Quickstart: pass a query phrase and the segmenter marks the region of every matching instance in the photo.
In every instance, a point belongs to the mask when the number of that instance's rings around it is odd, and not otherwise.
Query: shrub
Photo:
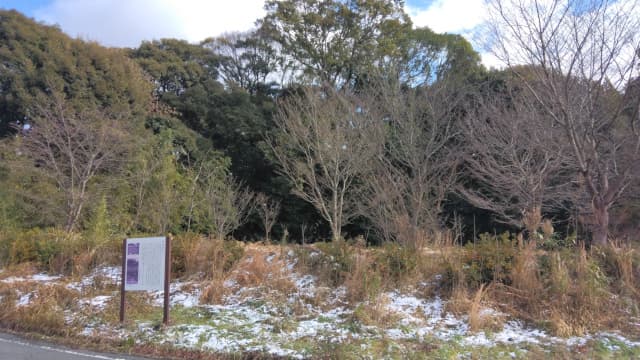
[[[82,237],[77,233],[70,233],[54,228],[42,230],[38,228],[15,233],[12,238],[6,239],[10,244],[8,258],[8,264],[15,265],[27,262],[31,262],[36,263],[41,270],[57,273],[71,274],[80,272],[81,274],[94,265],[96,251],[90,247]]]
[[[419,259],[419,252],[414,247],[404,246],[394,243],[387,243],[379,252],[376,261],[382,268],[383,273],[390,277],[396,282],[409,277],[413,277],[417,271]]]
[[[482,234],[476,243],[468,244],[465,247],[463,262],[465,266],[465,277],[470,287],[476,288],[482,284],[487,284],[495,281],[508,284],[510,281],[509,277],[513,264],[517,242],[513,239],[509,233],[504,233],[498,236],[487,234]]]
[[[366,301],[375,299],[381,292],[384,286],[384,273],[382,268],[378,266],[377,259],[369,252],[363,249],[354,249],[353,261],[351,271],[345,276],[344,286],[346,287],[348,299],[352,302]]]
[[[244,248],[241,242],[230,240],[225,240],[214,238],[210,238],[194,233],[185,233],[174,237],[172,241],[172,269],[179,276],[199,275],[210,279],[216,276],[216,273],[227,273],[241,259],[244,253]]]
[[[327,281],[330,286],[338,286],[344,283],[345,279],[351,271],[355,263],[354,250],[345,240],[336,240],[331,242],[316,243],[316,247],[322,252],[310,265],[314,272]]]

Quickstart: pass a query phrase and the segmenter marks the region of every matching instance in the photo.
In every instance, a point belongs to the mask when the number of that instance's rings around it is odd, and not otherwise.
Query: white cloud
[[[54,0],[51,4],[35,11],[34,16],[39,20],[58,25],[69,35],[97,41],[108,46],[137,47],[142,40],[150,40],[164,38],[176,38],[185,39],[191,42],[197,42],[207,37],[220,35],[225,32],[250,30],[254,25],[255,20],[264,15],[263,4],[264,0],[235,0],[231,1],[215,0]]]
[[[499,68],[503,66],[502,62],[498,59],[486,49],[486,45],[482,33],[482,27],[488,17],[488,11],[484,0],[435,0],[431,5],[425,8],[421,8],[406,6],[406,11],[410,16],[415,27],[422,27],[426,26],[438,33],[451,33],[463,35],[473,46],[480,54],[484,65],[490,68]]]
[[[198,42],[208,37],[234,31],[245,31],[253,28],[255,21],[264,16],[263,0],[53,0],[51,4],[34,11],[34,18],[53,24],[58,24],[68,35],[95,41],[107,46],[128,47],[137,47],[144,40],[167,38],[185,39],[191,42]],[[435,0],[431,5],[425,8],[406,6],[406,10],[416,27],[427,26],[439,33],[449,32],[461,34],[471,41],[473,32],[484,20],[486,12],[483,0]],[[482,53],[483,59],[489,58],[488,54]]]
[[[415,26],[420,27],[427,26],[436,32],[443,33],[463,33],[471,30],[482,23],[486,16],[485,4],[483,0],[435,0],[431,5],[426,8],[419,8],[407,6],[406,11],[410,15]]]

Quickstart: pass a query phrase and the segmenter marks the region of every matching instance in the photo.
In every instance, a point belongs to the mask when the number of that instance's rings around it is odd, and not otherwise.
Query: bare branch
[[[358,102],[357,98],[328,89],[306,88],[299,94],[293,95],[282,103],[275,120],[279,133],[268,141],[283,174],[292,182],[293,193],[313,205],[330,225],[334,240],[341,238],[341,228],[358,215],[356,203],[358,199],[356,193],[361,186],[360,182],[363,177],[371,172],[372,161],[381,153],[384,135],[382,119]]]

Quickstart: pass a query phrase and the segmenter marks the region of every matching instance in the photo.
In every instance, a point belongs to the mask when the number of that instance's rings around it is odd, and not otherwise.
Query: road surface
[[[150,360],[147,358],[136,357],[114,354],[103,354],[89,351],[77,350],[43,342],[24,339],[16,336],[0,332],[0,360],[97,360]]]

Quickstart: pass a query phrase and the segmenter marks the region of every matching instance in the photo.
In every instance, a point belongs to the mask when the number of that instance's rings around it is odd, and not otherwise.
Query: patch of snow
[[[82,282],[72,282],[67,284],[66,283],[65,287],[70,290],[74,290],[80,292],[83,290],[83,286]]]
[[[47,274],[41,273],[40,274],[36,274],[31,277],[32,282],[33,281],[42,282],[57,280],[61,278],[61,276],[59,275],[52,276]]]
[[[199,292],[193,293],[178,292],[170,296],[170,302],[172,306],[179,305],[188,308],[193,307],[199,305],[199,300],[200,296]]]
[[[420,324],[425,323],[430,326],[434,326],[442,321],[446,325],[458,325],[458,321],[453,322],[454,317],[444,317],[444,302],[437,296],[430,300],[420,299],[414,296],[409,296],[403,295],[397,292],[391,292],[384,295],[391,301],[386,305],[387,309],[401,316],[401,321],[402,325]]]
[[[49,275],[44,273],[35,274],[27,277],[15,277],[13,276],[0,280],[0,282],[8,283],[25,282],[33,281],[34,282],[47,282],[57,280],[62,277],[59,275]]]
[[[577,346],[584,346],[587,342],[587,341],[591,339],[591,336],[584,336],[582,337],[570,337],[566,339],[565,338],[565,342],[568,346],[572,347]]]
[[[488,336],[484,331],[476,334],[472,334],[464,337],[462,343],[466,345],[485,346],[493,346],[497,343],[514,344],[524,343],[539,344],[542,340],[550,338],[548,334],[540,330],[525,328],[520,322],[514,321],[510,321],[504,324],[503,329]]]
[[[300,359],[304,359],[305,357],[293,350],[283,348],[275,344],[267,344],[260,347],[254,347],[246,349],[249,351],[257,351],[267,353],[275,356],[289,358]]]
[[[610,332],[602,332],[597,334],[598,337],[603,339],[606,342],[610,342],[610,339],[612,339],[623,344],[628,347],[638,347],[640,346],[640,342],[630,340],[619,334]],[[610,346],[614,347],[617,345],[609,344]],[[609,350],[618,350],[612,348]]]
[[[106,307],[107,303],[112,297],[113,296],[104,295],[100,295],[102,296],[98,296],[88,299],[84,299],[80,301],[81,304],[86,306],[90,306],[100,310],[102,310]]]
[[[518,321],[507,321],[500,331],[472,333],[466,316],[457,316],[446,311],[446,302],[438,296],[426,299],[411,293],[393,291],[382,294],[379,304],[364,303],[379,306],[395,319],[385,326],[377,326],[354,323],[353,310],[358,304],[346,304],[346,287],[330,288],[322,287],[315,276],[294,272],[295,254],[290,250],[285,264],[291,269],[284,272],[295,286],[295,291],[286,294],[286,301],[274,302],[269,288],[263,287],[242,287],[233,279],[226,280],[222,285],[229,290],[221,305],[201,305],[199,300],[202,289],[199,283],[176,281],[170,284],[170,300],[172,306],[198,307],[198,316],[205,313],[199,321],[202,325],[186,324],[170,326],[163,331],[157,331],[150,322],[138,322],[136,327],[123,328],[81,311],[65,311],[65,323],[79,326],[78,335],[116,339],[134,338],[136,343],[164,343],[182,347],[204,349],[227,353],[253,351],[289,358],[304,358],[315,355],[287,348],[296,341],[341,343],[355,339],[365,340],[360,346],[365,352],[370,346],[368,341],[385,337],[395,340],[424,340],[430,338],[456,342],[468,346],[494,347],[498,344],[537,344],[541,345],[562,344],[571,347],[585,345],[589,339],[597,339],[613,351],[622,346],[637,347],[640,343],[629,340],[616,333],[605,333],[564,339],[550,336],[543,331],[529,327]],[[94,288],[98,280],[115,284],[120,282],[121,272],[119,267],[100,267],[78,281],[66,284],[67,288],[82,292],[90,288],[92,296],[100,287]],[[79,300],[79,304],[90,310],[103,310],[116,294],[112,288],[109,292]],[[59,280],[60,276],[38,274],[27,277],[9,277],[1,282],[43,282]],[[25,294],[18,292],[16,306],[27,306],[37,294],[33,292]],[[164,298],[163,291],[150,293],[151,304],[161,306]],[[491,308],[482,308],[481,314],[489,316],[507,316]],[[327,292],[326,300],[320,305],[314,299]],[[270,254],[265,258],[269,262],[276,261],[276,255]],[[433,282],[423,282],[420,286],[431,286]],[[516,357],[517,352],[502,355]],[[309,256],[319,256],[316,251]],[[436,275],[435,281],[442,280]]]
[[[201,289],[195,289],[190,292],[185,291],[181,290],[185,287],[193,285],[190,283],[184,283],[179,281],[170,284],[170,305],[172,306],[179,305],[185,307],[192,307],[200,305],[199,299],[201,294]],[[164,302],[164,291],[157,291],[152,293],[153,305],[158,306],[163,306]]]
[[[228,279],[223,282],[223,286],[226,288],[234,288],[238,286],[239,285],[235,279]]]
[[[94,336],[96,332],[96,329],[92,327],[86,326],[80,333],[80,335],[85,336]]]
[[[296,296],[305,296],[311,298],[315,297],[316,291],[316,285],[315,287],[316,278],[311,275],[306,275],[299,277],[296,275],[292,275],[291,277],[296,286],[297,292]]]
[[[121,267],[115,266],[109,266],[105,267],[100,267],[96,269],[92,272],[92,276],[94,277],[98,275],[104,276],[105,277],[111,280],[112,282],[117,283],[121,281],[122,274]]]
[[[32,298],[35,297],[35,294],[31,292],[29,293],[20,295],[19,299],[18,300],[15,305],[16,307],[20,307],[27,306],[30,304]]]
[[[400,329],[395,328],[391,329],[388,329],[386,332],[387,336],[391,339],[396,340],[404,339],[406,336],[406,334]]]
[[[293,335],[293,337],[298,338],[310,336],[316,336],[319,332],[323,331],[332,330],[333,328],[332,324],[328,322],[321,322],[317,319],[310,319],[312,320],[299,321],[298,326]]]
[[[71,282],[65,285],[67,289],[74,290],[81,292],[89,288],[93,287],[96,283],[96,278],[100,277],[105,279],[112,285],[120,283],[121,279],[121,268],[113,266],[105,266],[94,269],[89,275],[82,278],[82,280],[77,282]]]
[[[295,271],[294,270],[296,263],[297,265],[297,261],[295,258],[293,261],[289,261],[286,263],[286,267],[289,272]]]

